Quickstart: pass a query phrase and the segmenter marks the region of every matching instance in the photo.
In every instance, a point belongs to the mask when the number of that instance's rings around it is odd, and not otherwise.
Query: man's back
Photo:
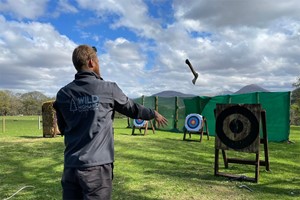
[[[113,171],[114,153],[113,130],[113,122],[114,112],[117,111],[131,118],[138,118],[147,120],[155,118],[158,126],[167,124],[166,118],[153,110],[136,103],[129,99],[115,83],[103,81],[100,75],[100,70],[99,61],[96,48],[86,45],[81,45],[74,49],[72,56],[73,63],[78,73],[75,76],[75,80],[58,91],[54,107],[56,110],[58,126],[61,134],[65,136],[65,158],[64,171],[62,177],[63,199],[111,199]]]
[[[74,81],[64,87],[58,92],[55,106],[64,120],[65,124],[58,124],[65,137],[65,143],[66,147],[65,152],[65,167],[83,167],[94,166],[113,162],[113,137],[112,128],[114,108],[114,91],[117,90],[115,84],[110,82],[106,82],[100,79],[92,72],[77,73]]]

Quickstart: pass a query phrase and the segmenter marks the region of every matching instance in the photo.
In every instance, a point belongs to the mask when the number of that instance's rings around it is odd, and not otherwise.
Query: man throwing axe
[[[57,121],[59,129],[64,138],[65,143],[64,160],[64,169],[61,182],[63,190],[63,200],[69,200],[82,199],[89,200],[100,199],[107,200],[111,199],[114,155],[113,120],[115,111],[132,118],[148,120],[155,119],[159,127],[167,124],[167,119],[156,111],[145,107],[134,102],[125,95],[116,83],[105,81],[101,78],[99,62],[95,48],[87,45],[80,45],[73,51],[72,60],[77,72],[73,81],[58,91],[54,105],[57,115]]]

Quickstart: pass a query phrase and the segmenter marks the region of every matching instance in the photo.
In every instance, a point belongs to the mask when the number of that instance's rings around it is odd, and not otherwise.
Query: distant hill
[[[227,95],[234,94],[241,94],[257,92],[271,92],[255,84],[251,84],[243,87],[239,90],[235,92],[234,92],[227,90],[226,90],[219,92],[213,96]],[[175,91],[167,90],[168,91],[163,91],[152,95],[152,96],[167,97],[194,97],[198,95],[191,94],[187,94]]]
[[[194,97],[197,95],[189,94],[185,94],[180,92],[174,91],[164,91],[157,93],[152,95],[152,96],[167,97],[178,97],[176,96],[181,97]]]
[[[228,95],[230,95],[234,93],[234,92],[227,90],[223,90],[225,91],[221,91],[215,94],[215,96]]]
[[[246,86],[245,86],[233,94],[243,94],[247,93],[260,92],[271,92],[255,84],[251,84]]]

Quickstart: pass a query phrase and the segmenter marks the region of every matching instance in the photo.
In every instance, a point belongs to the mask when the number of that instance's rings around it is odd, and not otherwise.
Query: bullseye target
[[[193,132],[194,131],[199,131],[199,130],[202,126],[203,117],[201,115],[197,114],[190,114],[186,117],[185,122],[185,128],[189,131]]]
[[[145,125],[146,121],[141,119],[134,119],[133,123],[134,121],[134,126],[139,127],[143,127]]]
[[[222,149],[226,149],[231,148],[231,149],[255,152],[259,150],[258,146],[259,146],[260,116],[260,112],[261,108],[260,104],[246,104],[242,105],[232,104],[217,104],[216,129],[216,144],[218,148]]]

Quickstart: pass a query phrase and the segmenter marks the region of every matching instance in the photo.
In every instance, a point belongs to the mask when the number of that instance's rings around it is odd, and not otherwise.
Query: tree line
[[[300,125],[300,77],[298,77],[298,79],[293,85],[296,89],[292,91],[291,99],[291,103],[290,116],[291,124],[296,125]]]
[[[48,97],[42,93],[37,91],[30,92],[24,93],[14,93],[8,90],[0,90],[0,116],[7,116],[28,115],[42,115],[42,107],[43,103],[48,101],[55,100],[55,97]],[[124,118],[125,116],[117,112],[115,114],[116,119],[117,118]]]
[[[36,91],[24,93],[14,93],[8,90],[0,90],[0,114],[1,116],[12,115],[41,115],[42,113],[42,104],[47,101],[52,100],[54,100],[54,98],[47,97],[47,96],[40,92]]]
[[[55,98],[48,97],[42,93],[37,91],[30,92],[24,93],[14,93],[8,90],[0,90],[0,116],[11,115],[42,115],[42,104],[47,101],[54,100]],[[300,76],[297,81],[293,85],[296,89],[292,91],[291,100],[290,118],[291,124],[296,125],[300,125]],[[125,117],[117,113],[116,112],[116,117]]]

